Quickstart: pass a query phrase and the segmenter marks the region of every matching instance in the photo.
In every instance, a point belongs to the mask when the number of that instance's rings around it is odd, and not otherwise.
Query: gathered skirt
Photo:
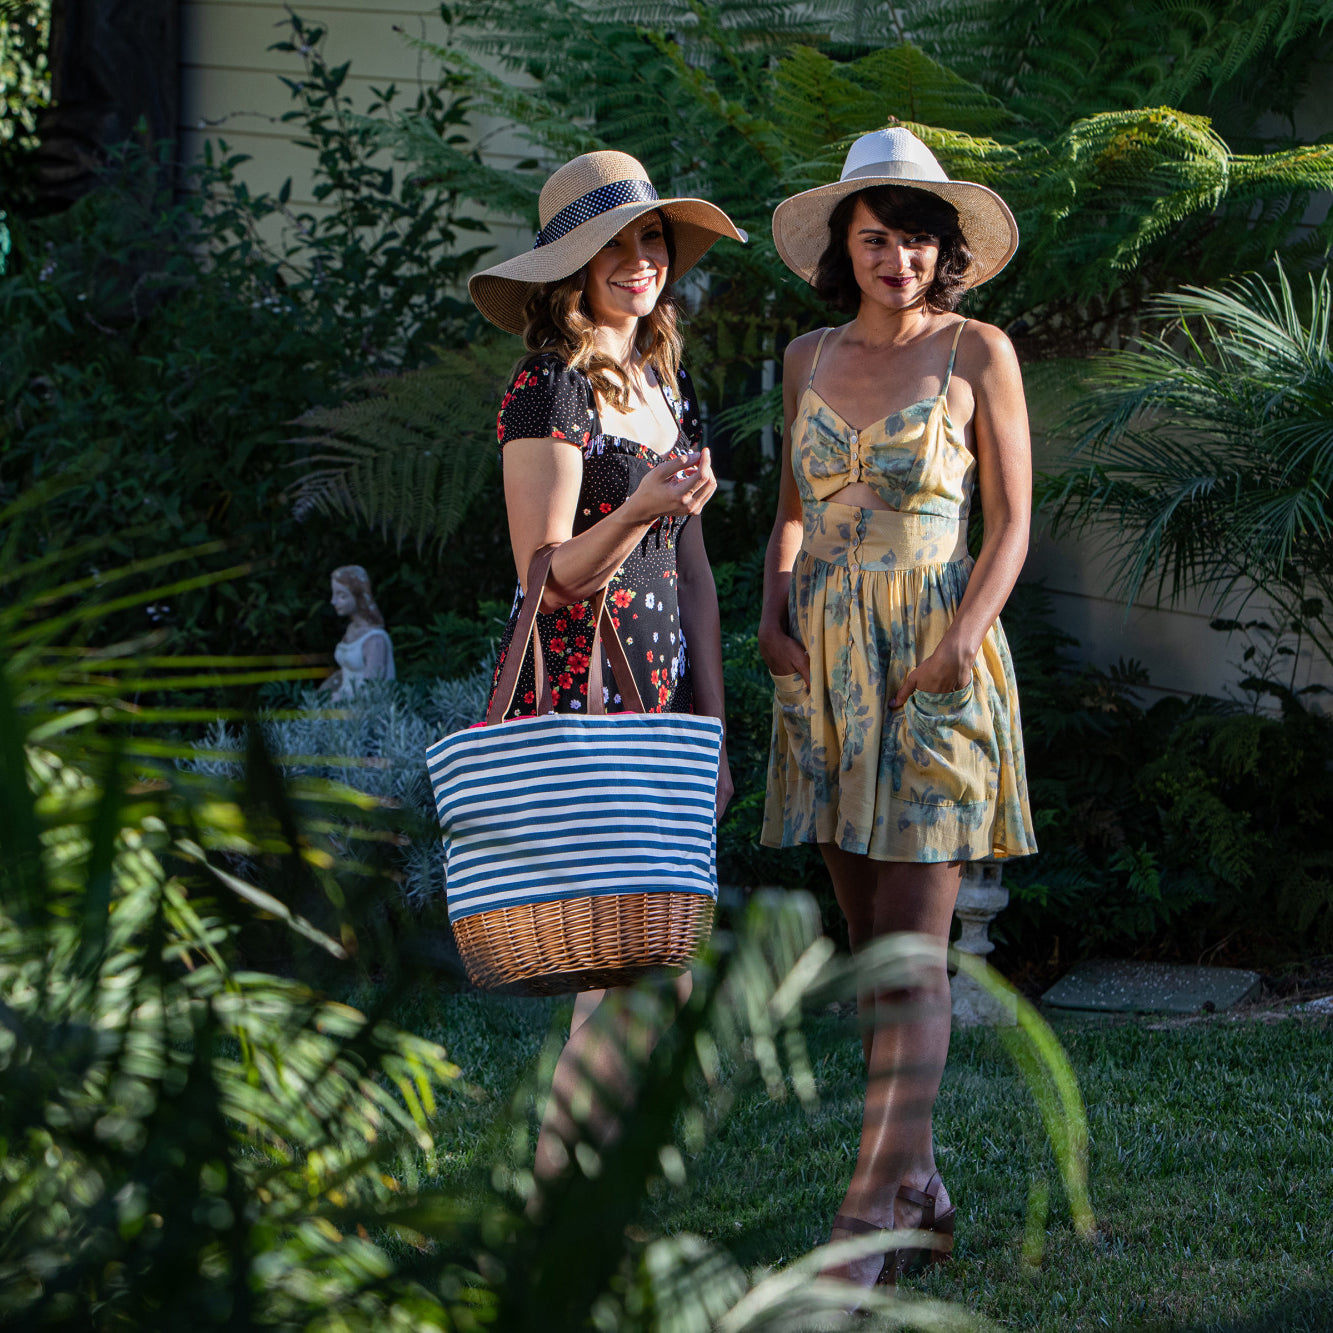
[[[790,632],[810,654],[811,686],[798,675],[774,678],[773,725],[762,843],[773,848],[820,842],[885,861],[934,862],[1016,857],[1036,852],[1027,789],[1017,689],[1008,645],[998,620],[985,636],[968,685],[946,694],[917,690],[895,711],[889,707],[906,674],[934,651],[957,613],[973,565],[966,551],[964,524],[948,516],[864,509],[826,502],[807,506],[803,544],[793,568],[789,607]]]

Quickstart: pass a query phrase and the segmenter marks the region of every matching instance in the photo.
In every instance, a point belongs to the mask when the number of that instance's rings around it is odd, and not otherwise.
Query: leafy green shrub
[[[437,740],[483,720],[492,673],[486,668],[465,679],[424,681],[368,681],[351,701],[333,706],[326,697],[305,689],[286,708],[261,710],[256,720],[267,751],[286,780],[312,779],[336,782],[401,811],[399,839],[387,863],[406,900],[418,906],[444,894],[444,872],[435,807],[426,766],[426,748]],[[184,770],[237,781],[244,775],[247,740],[241,729],[218,720],[195,746],[198,755],[182,763]]]
[[[1032,961],[1048,957],[1056,944],[1064,957],[1153,946],[1193,957],[1237,932],[1244,932],[1252,957],[1326,946],[1333,937],[1333,842],[1320,814],[1333,796],[1333,719],[1308,709],[1284,687],[1249,679],[1252,705],[1204,697],[1160,699],[1145,708],[1139,697],[1148,675],[1135,663],[1121,663],[1107,672],[1073,666],[1065,655],[1073,642],[1050,625],[1050,599],[1038,586],[1020,585],[1004,614],[1021,693],[1029,781],[1040,853],[1004,867],[1015,900],[996,924],[1009,949]],[[1263,692],[1276,692],[1284,704],[1278,716],[1256,710]]]
[[[780,3],[568,4],[554,8],[540,0],[473,0],[462,40],[438,56],[468,80],[477,107],[517,127],[547,161],[606,146],[639,156],[660,188],[716,200],[751,234],[748,247],[717,245],[700,266],[692,337],[707,350],[692,361],[701,392],[715,407],[752,397],[754,368],[829,313],[779,261],[770,237],[771,209],[782,197],[836,177],[850,139],[887,123],[906,123],[928,142],[950,174],[998,189],[1014,209],[1025,241],[1018,262],[969,298],[967,310],[1021,333],[1029,357],[1090,352],[1115,331],[1133,330],[1147,295],[1186,281],[1212,280],[1264,264],[1276,247],[1311,267],[1320,263],[1333,223],[1298,230],[1311,198],[1333,182],[1333,151],[1327,144],[1255,143],[1252,124],[1272,108],[1288,104],[1312,69],[1302,42],[1328,29],[1326,5],[1265,3],[1263,21],[1235,2],[1217,24],[1203,21],[1199,7],[1137,7],[1122,26],[1103,5],[1061,4],[1033,14],[1020,4],[919,4],[882,10]],[[403,157],[494,209],[532,221],[543,172],[492,168],[404,115],[382,130]],[[1242,142],[1224,142],[1208,117],[1239,98]],[[981,51],[1017,48],[1015,58],[991,65]],[[950,63],[967,47],[966,74]],[[1166,99],[1199,97],[1184,109]]]
[[[336,402],[351,379],[416,365],[468,342],[479,318],[449,287],[476,262],[478,224],[458,216],[457,198],[435,182],[374,162],[370,131],[350,115],[343,69],[328,69],[319,54],[321,33],[293,18],[291,49],[302,49],[306,77],[294,81],[290,124],[316,156],[316,192],[329,209],[293,216],[285,188],[275,196],[253,196],[237,178],[241,157],[211,150],[174,198],[149,155],[131,146],[113,157],[98,188],[59,217],[10,219],[14,245],[8,273],[0,277],[0,320],[7,331],[0,366],[0,447],[6,458],[0,502],[54,477],[82,479],[51,503],[29,531],[40,547],[51,549],[89,534],[116,534],[99,559],[133,560],[218,540],[226,553],[197,557],[203,570],[248,560],[253,576],[156,608],[153,622],[196,650],[251,652],[282,646],[328,649],[325,574],[348,559],[346,534],[318,514],[301,522],[289,501],[292,421],[313,405]],[[477,596],[504,596],[507,588],[487,585],[490,549],[504,537],[498,510],[459,536],[438,570],[396,561],[386,575],[365,555],[390,622],[420,622],[448,609],[472,610]],[[448,140],[467,116],[467,101],[446,82],[419,94],[414,112]],[[461,425],[484,436],[496,398],[488,383],[453,397]],[[140,606],[107,632],[129,636],[151,627]],[[275,244],[264,241],[260,226],[279,217],[288,223]],[[399,94],[388,88],[370,112],[383,116]]]
[[[4,181],[4,202],[9,209],[24,200],[30,183],[31,155],[36,145],[36,125],[39,112],[50,103],[50,79],[47,52],[50,30],[50,0],[5,0],[0,5],[0,181]],[[4,266],[0,259],[0,274]]]

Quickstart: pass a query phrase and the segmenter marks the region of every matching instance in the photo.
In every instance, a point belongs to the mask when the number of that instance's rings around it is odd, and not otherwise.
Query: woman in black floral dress
[[[490,322],[522,336],[528,350],[501,405],[497,422],[511,540],[520,586],[496,667],[497,681],[524,598],[523,582],[535,551],[556,545],[536,622],[555,709],[574,713],[588,708],[593,630],[590,599],[605,587],[640,699],[648,711],[695,711],[725,720],[717,598],[702,538],[700,513],[716,486],[690,380],[679,364],[681,339],[668,283],[690,268],[720,236],[745,239],[720,209],[700,199],[660,199],[637,160],[621,152],[586,153],[553,173],[538,201],[542,226],[532,250],[472,277],[468,291]],[[579,1134],[603,1141],[614,1136],[632,1081],[626,1057],[627,1017],[613,1005],[596,1024],[588,1023],[605,992],[591,991],[578,996],[568,1045],[558,1063],[537,1149],[536,1174],[540,1181],[559,1175]],[[507,717],[539,711],[533,654],[529,650]],[[622,687],[604,659],[601,675],[606,711],[620,711]],[[719,770],[717,811],[720,818],[732,791],[724,743]],[[589,1094],[588,1074],[599,1090],[580,1126],[569,1106]]]
[[[618,510],[648,474],[665,460],[677,460],[677,470],[698,465],[701,428],[689,376],[680,368],[676,388],[660,387],[678,434],[662,454],[649,445],[604,432],[589,378],[571,368],[555,353],[542,353],[526,362],[502,402],[496,429],[502,448],[506,440],[555,439],[575,444],[583,455],[581,483],[571,531],[576,537]],[[636,679],[639,696],[648,711],[693,711],[692,671],[681,621],[678,558],[689,515],[666,514],[653,519],[607,586],[612,616]],[[558,712],[586,709],[592,632],[590,600],[584,599],[537,616],[553,702]],[[530,653],[522,668],[508,717],[536,713],[535,666]],[[521,588],[502,640],[492,688],[505,659],[523,597]],[[622,704],[607,662],[603,664],[603,702],[609,712]],[[707,605],[698,617],[705,640],[710,642]],[[717,715],[721,716],[721,693],[716,694]],[[698,572],[707,580],[706,565]]]

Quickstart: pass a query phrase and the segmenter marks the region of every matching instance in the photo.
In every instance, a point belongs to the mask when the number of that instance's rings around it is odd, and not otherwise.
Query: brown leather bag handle
[[[554,708],[539,634],[535,632],[536,618],[554,554],[560,543],[553,543],[538,549],[530,563],[522,608],[514,630],[486,719],[486,725],[494,725],[504,720],[516,691],[519,673],[530,642],[534,649],[534,666],[538,712],[551,712]],[[596,716],[604,713],[600,647],[605,646],[614,678],[627,711],[643,713],[645,709],[621,642],[607,606],[607,588],[603,587],[591,599],[594,633],[590,651],[588,712]]]

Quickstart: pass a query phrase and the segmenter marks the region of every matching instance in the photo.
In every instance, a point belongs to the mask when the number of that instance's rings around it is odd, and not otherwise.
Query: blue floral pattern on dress
[[[802,504],[804,540],[793,569],[789,601],[789,629],[811,655],[811,686],[798,677],[775,678],[774,715],[762,843],[773,847],[823,841],[882,860],[928,862],[1014,857],[1036,851],[1028,799],[1017,691],[1007,642],[998,620],[984,638],[969,686],[945,695],[916,691],[899,710],[889,706],[909,671],[934,651],[957,613],[972,569],[964,538],[976,473],[974,457],[946,411],[947,374],[939,395],[901,409],[867,430],[855,431],[807,384],[792,430],[792,461]],[[858,509],[829,499],[855,480],[869,484],[891,509]]]

